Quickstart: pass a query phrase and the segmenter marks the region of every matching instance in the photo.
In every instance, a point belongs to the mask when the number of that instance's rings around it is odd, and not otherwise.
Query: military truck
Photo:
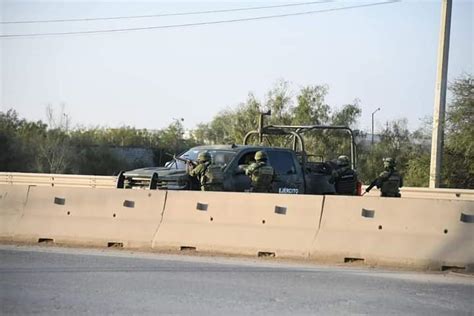
[[[215,178],[221,181],[224,191],[241,192],[249,191],[251,184],[250,178],[243,173],[244,168],[252,162],[257,151],[262,150],[267,153],[269,164],[274,168],[276,176],[271,191],[275,193],[296,194],[335,194],[335,187],[331,180],[332,170],[337,167],[333,161],[312,161],[311,156],[305,152],[304,134],[317,130],[339,130],[347,133],[350,137],[350,151],[351,167],[355,169],[355,144],[352,130],[348,127],[312,125],[308,126],[295,126],[275,125],[263,126],[263,115],[269,113],[261,113],[258,130],[252,131],[245,136],[243,145],[208,145],[195,147],[175,157],[163,167],[144,168],[120,173],[117,179],[117,188],[141,188],[175,190],[199,190],[199,184],[196,179],[189,176],[186,171],[187,162],[195,162],[200,151],[208,151],[211,156],[211,166]],[[288,138],[292,144],[291,148],[287,148],[250,144],[251,137],[258,136],[258,143],[262,144],[273,136],[282,136]],[[360,195],[360,184],[354,183],[359,189]]]
[[[263,150],[267,153],[268,161],[275,170],[276,178],[271,191],[278,193],[292,193],[325,194],[334,193],[334,186],[329,183],[330,170],[323,167],[317,172],[308,173],[301,165],[295,152],[290,149],[248,145],[211,145],[194,147],[169,162],[165,167],[157,168],[146,168],[129,171],[119,176],[118,187],[123,188],[147,187],[153,189],[184,190],[199,190],[199,185],[196,179],[188,176],[186,170],[186,160],[195,161],[199,152],[208,151],[213,159],[211,165],[214,169],[214,175],[220,168],[219,177],[223,182],[224,191],[244,192],[249,190],[251,185],[250,179],[243,171],[244,167],[252,162],[257,151]]]

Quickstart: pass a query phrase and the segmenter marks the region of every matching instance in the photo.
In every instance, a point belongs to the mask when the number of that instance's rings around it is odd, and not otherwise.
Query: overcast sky
[[[432,115],[433,107],[441,2],[420,0],[281,18],[245,22],[176,28],[94,34],[9,38],[0,39],[1,69],[1,110],[14,109],[23,117],[34,120],[45,119],[45,107],[49,104],[58,107],[63,102],[75,125],[117,127],[125,124],[139,128],[159,129],[166,126],[175,118],[184,118],[185,128],[193,128],[197,123],[210,121],[219,111],[244,101],[250,91],[263,100],[266,92],[280,79],[288,80],[296,91],[304,85],[327,84],[330,89],[327,101],[333,108],[349,103],[358,97],[363,111],[359,127],[366,130],[370,128],[372,111],[381,106],[381,111],[376,114],[376,126],[379,130],[385,121],[406,117],[412,130],[418,126],[423,118]],[[167,1],[40,1],[0,0],[0,17],[4,22],[13,21],[86,18],[144,15],[274,5],[290,2],[220,1]],[[0,24],[2,35],[146,27],[234,19],[327,9],[381,2],[375,1],[340,1],[292,7],[210,14],[98,21],[24,24]],[[449,77],[450,82],[463,73],[473,73],[473,1],[453,0]]]

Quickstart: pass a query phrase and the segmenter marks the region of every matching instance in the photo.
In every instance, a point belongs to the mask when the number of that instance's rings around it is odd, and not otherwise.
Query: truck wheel
[[[120,171],[117,177],[116,182],[116,188],[119,189],[124,189],[124,185],[125,181],[124,171]]]
[[[157,189],[158,175],[155,171],[152,176],[150,180],[149,187],[150,190],[155,190]]]

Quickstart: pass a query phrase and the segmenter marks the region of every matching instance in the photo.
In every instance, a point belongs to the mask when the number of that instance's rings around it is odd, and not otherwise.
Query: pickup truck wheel
[[[124,185],[125,181],[124,171],[120,171],[117,177],[116,182],[116,188],[119,189],[124,189]]]
[[[154,172],[150,180],[149,187],[150,190],[155,190],[157,189],[158,175],[156,172]]]
[[[187,184],[185,190],[189,190],[198,191],[200,190],[200,186],[199,182],[194,179],[190,179],[186,182]]]

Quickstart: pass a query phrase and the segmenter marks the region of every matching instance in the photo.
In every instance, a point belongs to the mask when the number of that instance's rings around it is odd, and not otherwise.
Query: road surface
[[[336,267],[274,262],[266,260],[206,257],[133,252],[122,250],[75,249],[70,248],[0,245],[0,315],[11,315],[41,314],[48,315],[106,314],[127,315],[147,314],[151,315],[166,314],[236,315],[263,314],[299,315],[304,314],[386,314],[465,315],[474,313],[474,277],[467,275],[379,270],[362,267]]]

